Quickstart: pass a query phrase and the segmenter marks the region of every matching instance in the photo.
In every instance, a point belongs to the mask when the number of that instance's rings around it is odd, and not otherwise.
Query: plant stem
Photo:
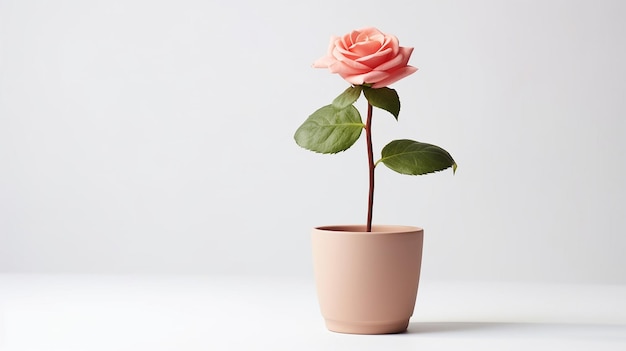
[[[367,118],[365,127],[368,159],[369,175],[369,190],[368,203],[367,226],[367,232],[372,232],[372,216],[373,210],[374,188],[374,173],[375,167],[373,155],[372,140],[371,126],[372,122],[373,106],[368,102],[367,113]]]

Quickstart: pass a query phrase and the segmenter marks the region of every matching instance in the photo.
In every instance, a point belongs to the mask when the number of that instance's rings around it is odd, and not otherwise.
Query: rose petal
[[[362,79],[359,79],[359,76],[344,76],[340,75],[344,80],[353,85],[362,85],[363,83]]]
[[[416,67],[410,66],[406,66],[392,72],[388,77],[379,81],[372,85],[372,88],[380,88],[385,87],[405,77],[414,73],[418,70]]]
[[[396,36],[391,35],[387,35],[386,40],[382,47],[383,48],[385,49],[390,48],[392,49],[394,55],[397,55],[399,51],[400,47],[399,46],[399,41]]]
[[[399,49],[400,55],[401,53],[404,58],[404,60],[402,63],[402,65],[407,65],[411,55],[414,49],[413,47],[400,47]]]
[[[377,70],[386,71],[394,70],[400,67],[405,66],[407,65],[401,63],[405,60],[404,59],[402,55],[399,55],[383,63],[379,66],[374,68]]]
[[[350,46],[354,43],[353,39],[353,35],[355,37],[359,34],[355,34],[353,30],[352,32],[346,34],[341,37],[341,45],[346,48]]]
[[[336,73],[342,75],[355,75],[362,74],[370,70],[369,66],[364,69],[357,67],[352,66],[348,63],[355,63],[352,61],[335,61],[327,67],[331,73]]]
[[[367,70],[371,70],[371,67],[368,66],[354,60],[349,57],[345,56],[340,52],[336,49],[333,53],[334,58],[338,61],[343,62],[348,65],[356,69],[363,70],[363,71]]]
[[[381,43],[376,41],[366,41],[364,42],[360,42],[356,43],[349,48],[350,52],[361,57],[366,56],[377,53],[381,47]]]
[[[326,57],[322,57],[317,60],[312,64],[313,68],[327,68],[335,62],[336,62],[336,58],[329,56],[324,56]]]
[[[378,70],[382,70],[386,71],[395,69],[396,67],[400,67],[407,66],[413,48],[400,48],[400,51],[398,55],[392,59],[385,62],[379,66],[374,68]]]
[[[339,37],[335,36],[331,36],[329,42],[329,44],[327,50],[327,55],[321,58],[320,58],[313,63],[313,67],[316,68],[327,68],[331,63],[335,61],[333,57],[332,58],[332,53],[335,47],[335,44]]]
[[[356,59],[356,62],[360,62],[366,65],[372,69],[387,61],[389,56],[393,53],[391,48],[386,49],[378,52],[367,56]]]
[[[333,36],[330,37],[329,43],[327,49],[327,55],[330,56],[336,45],[339,39],[339,37],[333,35]]]
[[[341,56],[342,57],[336,56],[337,59],[342,59],[346,58],[351,60],[355,60],[361,57],[361,55],[358,55],[352,52],[348,49],[339,46],[334,49],[333,53],[341,54]]]
[[[352,32],[355,33],[353,32],[359,33],[355,36],[356,40],[356,41],[365,40],[378,40],[383,41],[380,39],[384,39],[385,35],[381,31],[374,27],[366,27]]]
[[[366,73],[355,75],[339,75],[350,83],[356,85],[369,84],[373,84],[379,81],[384,80],[389,76],[389,73],[380,71],[371,71]]]

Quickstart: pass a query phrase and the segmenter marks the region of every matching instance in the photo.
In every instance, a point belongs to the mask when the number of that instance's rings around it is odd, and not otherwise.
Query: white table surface
[[[339,334],[327,331],[319,312],[312,279],[287,277],[212,277],[208,276],[156,277],[62,275],[22,275],[0,274],[0,350],[314,350],[318,351],[335,350],[568,350],[626,350],[626,285],[571,285],[516,283],[440,282],[422,281],[415,311],[408,332],[402,334],[367,336]]]

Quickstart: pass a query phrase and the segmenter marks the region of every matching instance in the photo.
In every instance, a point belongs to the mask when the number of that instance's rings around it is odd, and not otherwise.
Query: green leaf
[[[457,166],[451,155],[443,149],[434,145],[403,139],[405,140],[394,140],[385,146],[382,151],[382,158],[377,162],[382,162],[389,168],[401,174],[416,175],[421,175],[440,171],[452,167],[455,173]]]
[[[352,86],[347,88],[343,93],[333,100],[332,104],[335,108],[342,109],[347,107],[355,103],[358,99],[361,93],[362,87],[360,86]]]
[[[359,138],[364,126],[362,122],[361,117],[357,109],[352,104],[343,109],[338,109],[331,105],[327,105],[317,110],[299,127],[295,133],[294,138],[297,144],[306,149],[316,152],[328,154],[343,151],[351,147]]]
[[[396,90],[386,87],[374,89],[370,88],[363,89],[363,91],[366,98],[371,105],[382,109],[387,111],[391,113],[397,120],[399,115],[400,109],[400,102],[399,97]]]

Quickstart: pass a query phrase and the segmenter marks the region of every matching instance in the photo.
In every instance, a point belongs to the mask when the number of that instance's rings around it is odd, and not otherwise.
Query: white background
[[[316,109],[330,102],[348,83],[310,64],[325,53],[329,37],[370,25],[398,36],[402,45],[416,47],[410,63],[420,71],[392,86],[399,91],[403,109],[398,122],[382,111],[375,111],[374,142],[378,149],[394,138],[410,138],[443,146],[454,156],[459,166],[456,176],[450,171],[416,178],[396,174],[381,166],[378,170],[374,222],[417,225],[426,228],[423,277],[430,279],[626,283],[625,227],[626,173],[626,2],[620,1],[330,1],[119,1],[0,1],[0,271],[50,273],[231,274],[310,275],[309,230],[316,225],[365,222],[367,180],[364,141],[339,156],[318,155],[299,148],[293,141],[293,131]]]

